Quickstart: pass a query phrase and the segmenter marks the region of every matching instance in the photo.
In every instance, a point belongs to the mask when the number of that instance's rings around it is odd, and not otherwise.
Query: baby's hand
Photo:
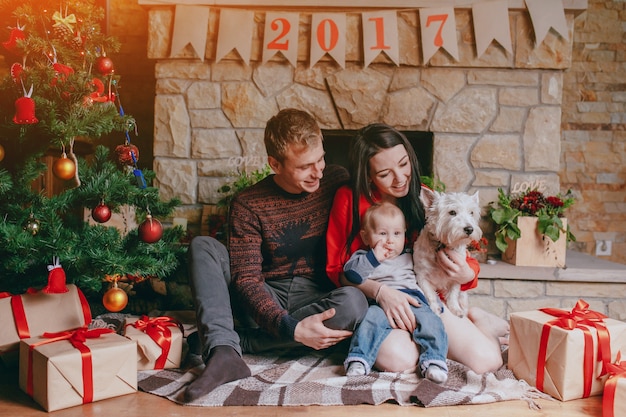
[[[392,257],[393,251],[393,249],[387,246],[383,241],[384,240],[378,240],[372,249],[376,258],[379,262],[381,262]]]

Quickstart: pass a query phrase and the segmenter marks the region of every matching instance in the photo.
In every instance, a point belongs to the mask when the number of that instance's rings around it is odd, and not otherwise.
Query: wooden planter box
[[[502,260],[513,265],[522,266],[565,267],[566,248],[567,236],[562,232],[559,239],[555,242],[545,235],[540,235],[537,229],[538,218],[534,217],[519,217],[517,223],[521,233],[521,237],[516,240],[511,240],[507,239],[508,245],[507,249],[502,255]],[[567,219],[561,218],[565,229],[567,226]]]

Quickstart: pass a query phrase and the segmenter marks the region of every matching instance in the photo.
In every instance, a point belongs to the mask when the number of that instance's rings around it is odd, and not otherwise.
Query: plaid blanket
[[[534,398],[552,399],[521,380],[517,380],[506,365],[494,373],[477,374],[460,363],[448,360],[449,374],[448,381],[442,386],[420,377],[414,372],[395,373],[387,372],[373,372],[366,376],[346,377],[342,366],[348,348],[344,344],[322,352],[303,348],[267,354],[244,355],[244,359],[252,373],[250,377],[222,385],[204,397],[186,405],[197,406],[292,406],[325,405],[330,406],[367,404],[376,405],[388,402],[405,406],[410,405],[428,407],[471,404],[480,404],[511,400],[526,400],[530,408],[540,409]],[[182,396],[187,385],[199,375],[204,366],[200,356],[187,352],[180,369],[138,372],[138,388],[143,391],[166,398],[179,404],[186,404]],[[90,323],[90,328],[109,328],[121,333],[124,319],[130,315],[116,313],[108,313],[97,317]],[[186,327],[186,334],[195,328],[191,325]],[[504,349],[503,356],[505,365],[508,352]],[[185,343],[182,350],[189,351]]]
[[[289,351],[267,355],[244,355],[244,359],[250,368],[252,376],[220,386],[205,397],[186,405],[199,406],[291,406],[324,405],[330,406],[368,404],[376,405],[387,402],[428,407],[468,404],[479,404],[510,400],[526,400],[531,408],[539,408],[534,398],[549,398],[524,382],[516,379],[510,370],[503,367],[495,373],[477,374],[457,362],[448,361],[449,379],[443,386],[418,377],[414,372],[399,373],[373,372],[366,376],[345,377],[342,364],[346,351],[337,349],[329,352]],[[185,404],[183,394],[186,387],[202,371],[203,365],[198,356],[183,369],[138,372],[138,387],[143,391],[167,398],[176,403]]]

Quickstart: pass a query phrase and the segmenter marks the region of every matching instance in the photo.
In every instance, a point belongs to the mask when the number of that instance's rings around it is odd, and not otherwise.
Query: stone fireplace
[[[150,32],[147,56],[156,60],[156,81],[154,148],[154,167],[157,185],[164,198],[178,197],[182,203],[175,216],[186,217],[191,228],[200,224],[203,206],[214,204],[221,198],[218,189],[239,171],[259,169],[266,162],[262,133],[266,121],[282,108],[295,107],[311,112],[325,131],[333,132],[358,129],[372,122],[384,122],[401,130],[428,132],[432,137],[432,173],[451,191],[480,191],[482,206],[496,199],[498,187],[507,189],[522,182],[544,186],[547,192],[560,192],[559,179],[563,72],[569,68],[571,61],[574,18],[586,8],[586,0],[564,0],[565,14],[570,36],[566,38],[551,30],[540,44],[536,45],[532,23],[523,1],[511,1],[508,9],[513,54],[494,41],[482,56],[477,57],[470,6],[455,6],[455,13],[459,54],[458,62],[444,50],[437,51],[426,65],[422,62],[419,38],[418,0],[414,9],[397,10],[400,47],[399,66],[382,54],[366,67],[360,47],[360,11],[333,7],[332,12],[346,12],[347,29],[345,69],[326,56],[310,68],[307,60],[312,8],[300,10],[298,61],[296,68],[280,55],[261,65],[261,50],[265,13],[262,7],[247,7],[255,11],[255,25],[250,64],[246,65],[234,50],[216,63],[215,56],[217,28],[221,6],[211,6],[205,60],[198,59],[190,46],[171,58],[170,49],[175,6],[140,0],[149,10]],[[332,134],[325,139],[331,148]],[[313,11],[325,11],[322,6]]]

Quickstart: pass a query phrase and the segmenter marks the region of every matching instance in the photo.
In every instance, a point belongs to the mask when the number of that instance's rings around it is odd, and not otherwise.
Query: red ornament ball
[[[115,148],[115,152],[117,156],[118,164],[122,165],[134,166],[132,165],[139,160],[139,153],[138,149],[135,145],[129,144],[125,144],[123,145],[119,145]],[[132,159],[134,154],[134,160]]]
[[[147,215],[145,221],[138,227],[138,232],[140,239],[146,243],[154,243],[160,240],[163,234],[163,227],[160,221],[154,218],[150,215]]]
[[[4,159],[5,155],[5,150],[3,146],[1,144],[0,146],[0,161],[2,161]]]
[[[104,203],[101,203],[94,207],[91,212],[93,220],[99,223],[104,223],[108,221],[111,217],[112,213],[110,208]]]
[[[102,75],[109,75],[113,73],[114,71],[114,66],[113,62],[109,57],[105,56],[101,56],[96,59],[95,63],[95,67],[98,72]]]
[[[52,169],[55,176],[60,179],[64,180],[68,180],[74,177],[76,170],[76,165],[71,159],[67,158],[65,152],[61,157],[54,162]]]

